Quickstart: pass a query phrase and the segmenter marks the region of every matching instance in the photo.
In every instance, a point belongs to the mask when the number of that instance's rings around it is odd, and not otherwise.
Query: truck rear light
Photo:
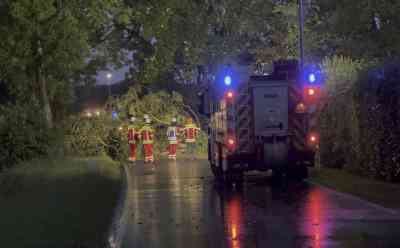
[[[317,86],[313,87],[306,87],[304,90],[304,99],[305,103],[309,105],[310,104],[312,105],[317,103],[320,98],[321,94],[321,88]]]
[[[226,99],[231,100],[234,98],[234,92],[232,90],[228,90],[230,91],[227,91],[225,95]]]
[[[230,105],[232,105],[234,101],[235,94],[233,90],[227,90],[229,91],[225,92],[224,98],[225,96],[225,102]]]
[[[319,144],[319,135],[316,133],[310,133],[308,137],[308,141],[309,145],[314,146],[315,146]]]
[[[305,104],[301,102],[300,103],[296,105],[295,110],[295,112],[299,114],[303,114],[307,112],[307,108]]]
[[[228,149],[232,151],[233,150],[236,148],[236,142],[235,138],[231,137],[228,137],[226,141],[226,145],[228,148]]]

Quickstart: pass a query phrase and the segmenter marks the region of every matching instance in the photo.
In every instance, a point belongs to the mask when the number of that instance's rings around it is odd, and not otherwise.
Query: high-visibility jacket
[[[195,142],[198,135],[198,133],[200,129],[194,124],[186,124],[184,128],[185,142],[190,143],[191,143]]]
[[[146,125],[142,127],[140,131],[140,134],[143,144],[153,144],[154,138],[154,131],[150,125]]]
[[[170,144],[177,144],[178,142],[177,137],[179,130],[179,128],[175,126],[170,126],[169,128],[168,126],[167,133],[167,137]]]
[[[137,139],[138,141],[139,136],[139,132],[137,131],[136,130],[135,126],[131,125],[128,126],[128,131],[127,136],[129,144],[136,144]]]

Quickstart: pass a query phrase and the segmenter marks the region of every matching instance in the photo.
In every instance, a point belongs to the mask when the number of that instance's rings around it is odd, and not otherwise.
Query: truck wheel
[[[287,170],[281,169],[275,169],[273,170],[272,179],[272,186],[275,187],[279,187],[285,189],[287,188],[288,184],[288,175]]]
[[[235,188],[240,189],[242,188],[244,180],[244,176],[242,172],[236,172],[235,174],[234,172],[233,178],[233,182],[232,182],[235,186]]]
[[[307,179],[308,177],[308,168],[307,166],[303,164],[303,166],[302,164],[299,168],[299,176],[301,181]]]
[[[214,164],[210,164],[211,170],[214,176],[218,181],[221,176],[221,172],[219,167],[218,167]]]
[[[213,174],[215,178],[218,183],[223,183],[224,181],[223,171],[222,166],[222,148],[219,144],[218,146],[218,156],[216,160],[216,165],[215,163],[211,163],[211,169]]]
[[[308,178],[308,168],[306,165],[302,164],[301,165],[297,165],[293,166],[290,170],[290,179],[294,180],[296,182],[300,182],[307,178]]]
[[[225,188],[230,189],[234,187],[236,189],[241,189],[243,185],[243,173],[235,172],[224,172],[222,178],[222,182]]]

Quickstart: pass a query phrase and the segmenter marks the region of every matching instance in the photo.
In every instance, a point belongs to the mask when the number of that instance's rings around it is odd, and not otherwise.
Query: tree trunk
[[[46,82],[44,78],[42,78],[41,83],[42,86],[41,87],[43,102],[43,108],[45,115],[46,120],[49,128],[53,128],[53,118],[50,103],[47,91],[47,87]]]
[[[53,118],[52,114],[51,107],[48,94],[47,89],[46,79],[42,72],[41,67],[42,66],[38,66],[37,71],[37,82],[40,88],[40,97],[41,99],[43,112],[45,116],[46,122],[48,127],[51,128],[53,127]]]

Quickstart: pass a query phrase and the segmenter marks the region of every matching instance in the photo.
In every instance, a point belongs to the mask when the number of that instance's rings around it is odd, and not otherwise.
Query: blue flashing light
[[[232,80],[231,76],[227,75],[226,77],[225,75],[224,82],[226,86],[230,86],[232,84]]]
[[[317,78],[316,79],[316,75],[314,73],[310,73],[308,76],[308,81],[311,83],[315,83]]]
[[[112,111],[112,119],[116,120],[117,118],[118,120],[118,113],[116,111]]]

